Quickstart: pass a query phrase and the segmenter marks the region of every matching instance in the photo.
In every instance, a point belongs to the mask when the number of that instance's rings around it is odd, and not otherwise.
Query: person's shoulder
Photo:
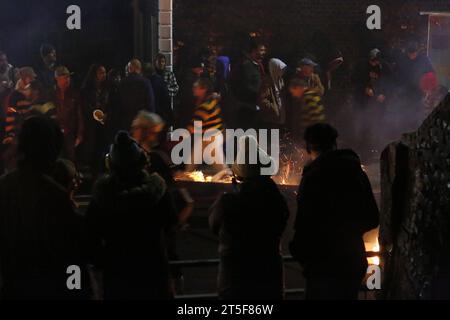
[[[11,183],[12,181],[17,179],[17,170],[14,170],[14,171],[7,173],[4,174],[0,176],[0,189],[7,187],[12,184]]]
[[[243,60],[241,64],[241,67],[245,69],[246,68],[254,68],[256,66],[254,62],[251,59],[247,58]]]
[[[239,206],[239,196],[237,193],[231,192],[223,192],[219,197],[218,202],[218,206],[222,209],[224,210],[230,208],[238,208]]]

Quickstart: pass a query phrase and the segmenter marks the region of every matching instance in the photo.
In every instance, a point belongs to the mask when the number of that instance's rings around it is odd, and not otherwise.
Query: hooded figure
[[[275,125],[279,126],[285,124],[285,104],[284,93],[285,83],[283,77],[285,73],[287,66],[283,61],[274,58],[269,61],[268,69],[269,67],[269,73],[266,77],[262,87],[261,100],[260,104],[262,111],[262,120],[271,127]]]
[[[242,183],[235,185],[234,193],[226,193],[221,196],[212,207],[209,222],[213,232],[219,236],[219,247],[220,263],[218,279],[218,290],[220,299],[282,299],[284,286],[283,266],[280,243],[289,215],[288,207],[284,198],[270,176],[261,176],[261,169],[270,159],[265,152],[260,149],[254,137],[246,136],[241,138],[237,159],[233,167],[233,172]],[[250,158],[245,156],[252,153],[259,156],[259,161],[252,165]],[[243,161],[244,157],[247,162]]]
[[[91,263],[97,268],[103,272],[103,290],[105,299],[163,299],[170,298],[168,262],[165,241],[165,231],[175,223],[175,215],[170,197],[166,191],[166,185],[161,177],[156,174],[148,174],[145,169],[148,163],[146,154],[126,132],[119,132],[107,158],[107,164],[112,172],[97,181],[93,193],[93,199],[86,213],[89,246],[92,250],[89,255]]]

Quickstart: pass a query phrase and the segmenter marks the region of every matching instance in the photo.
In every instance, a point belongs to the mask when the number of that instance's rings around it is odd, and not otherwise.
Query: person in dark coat
[[[411,132],[417,130],[420,125],[426,117],[426,107],[424,98],[426,97],[438,87],[439,83],[436,72],[426,52],[422,52],[418,42],[413,40],[408,42],[405,49],[406,53],[398,59],[398,69],[396,73],[399,87],[399,94],[400,100],[398,106],[396,106],[398,134],[406,132]]]
[[[306,129],[305,136],[307,150],[313,161],[304,168],[302,180],[298,192],[298,208],[295,226],[295,234],[290,247],[292,255],[302,265],[306,283],[306,299],[357,299],[359,289],[368,267],[363,239],[363,234],[377,227],[379,223],[379,213],[368,177],[362,169],[359,157],[352,150],[338,150],[336,142],[338,132],[328,124],[316,124]]]
[[[389,108],[388,103],[392,96],[390,93],[392,86],[390,65],[382,59],[382,52],[375,48],[369,52],[369,57],[357,65],[354,72],[353,79],[355,91],[354,96],[354,113],[356,117],[355,122],[355,136],[358,137],[358,149],[364,160],[372,160],[373,153],[377,154],[380,148],[384,146],[383,133],[386,129],[386,113]]]
[[[155,113],[161,116],[169,127],[173,124],[173,113],[171,105],[171,97],[166,83],[163,77],[156,72],[154,66],[150,63],[146,63],[144,67],[144,76],[149,79],[152,85],[153,90],[155,99]]]
[[[105,122],[106,143],[109,147],[114,141],[115,136],[119,130],[120,126],[121,118],[121,104],[120,89],[120,85],[122,78],[120,71],[116,69],[110,69],[107,75],[108,100],[107,111]]]
[[[57,54],[56,50],[54,46],[50,44],[42,44],[40,48],[40,55],[42,60],[41,65],[37,67],[39,79],[43,84],[47,91],[52,91],[56,83],[55,84],[55,79],[54,74],[56,69],[59,65],[57,59]]]
[[[175,110],[176,126],[185,128],[189,123],[192,118],[195,108],[196,104],[196,100],[192,93],[193,86],[198,80],[202,78],[205,73],[205,66],[203,60],[199,57],[192,57],[189,62],[190,68],[186,72],[182,78],[180,89],[180,103]]]
[[[234,97],[237,101],[237,112],[236,121],[237,127],[245,129],[252,128],[257,128],[259,124],[259,106],[258,106],[261,90],[261,88],[265,74],[265,69],[263,63],[267,52],[267,48],[263,43],[256,41],[251,41],[249,53],[245,57],[243,61],[234,73],[232,81],[232,92]]]
[[[128,131],[134,118],[135,118],[139,111],[144,110],[151,112],[155,112],[156,108],[154,94],[151,82],[142,75],[142,65],[140,61],[136,59],[132,59],[127,66],[128,75],[120,84],[119,90],[121,109],[119,113],[120,115],[119,128],[117,129]]]
[[[52,119],[34,116],[26,120],[19,135],[18,149],[19,155],[19,168],[0,178],[0,299],[66,299],[87,298],[88,287],[84,273],[81,244],[82,236],[82,219],[75,212],[67,190],[50,177],[51,172],[63,145],[62,131]],[[68,267],[73,265],[79,266],[81,270],[81,290],[68,290],[67,281],[70,274],[67,274]]]
[[[105,119],[101,122],[96,120],[93,115],[95,110],[101,110],[105,115],[108,111],[109,99],[109,89],[107,83],[107,75],[105,67],[99,64],[92,64],[81,88],[81,96],[83,108],[84,134],[84,140],[82,145],[83,155],[83,164],[89,166],[93,175],[96,176],[102,167],[103,157],[106,151],[106,140]]]
[[[176,228],[171,228],[166,231],[167,248],[170,261],[175,261],[179,260],[177,244],[177,233],[185,229],[189,226],[188,221],[192,214],[194,209],[194,202],[187,189],[180,186],[174,177],[175,173],[175,166],[171,161],[169,152],[164,144],[164,141],[161,136],[165,137],[165,124],[162,118],[158,114],[141,111],[133,122],[131,133],[134,139],[139,143],[149,156],[151,165],[148,169],[149,173],[156,173],[162,177],[166,184],[174,205],[177,221]],[[183,292],[184,279],[181,267],[177,266],[170,266],[173,286],[179,295]]]
[[[240,140],[239,149],[236,162],[232,169],[234,174],[242,183],[235,186],[235,192],[223,194],[212,207],[209,221],[213,232],[219,236],[219,248],[220,262],[218,280],[219,298],[224,299],[283,299],[284,276],[280,242],[289,216],[289,211],[286,201],[271,177],[261,175],[262,163],[267,163],[268,155],[258,147],[256,152],[261,156],[259,164],[245,164],[245,154],[251,144],[250,139],[257,145],[256,139],[251,136],[243,136]]]
[[[54,76],[57,84],[53,94],[53,101],[56,107],[56,119],[63,131],[65,140],[64,151],[64,157],[74,162],[76,158],[76,148],[83,142],[84,134],[84,123],[83,118],[82,103],[79,91],[72,86],[71,81],[71,73],[66,67],[61,66],[56,69]]]
[[[96,184],[93,191],[93,198],[86,213],[87,227],[87,242],[90,248],[89,261],[99,270],[103,272],[103,289],[104,299],[167,299],[172,297],[169,281],[169,269],[164,231],[175,223],[175,213],[164,181],[158,174],[149,174],[146,169],[148,162],[146,154],[126,132],[121,131],[117,134],[116,139],[107,158],[111,173],[99,179]]]

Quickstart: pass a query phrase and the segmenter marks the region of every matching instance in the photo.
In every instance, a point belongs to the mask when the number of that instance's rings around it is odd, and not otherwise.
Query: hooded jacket
[[[284,124],[286,115],[284,94],[285,84],[283,77],[287,66],[284,62],[278,59],[271,59],[268,66],[269,70],[269,74],[265,78],[261,92],[260,104],[262,111],[262,117],[265,122],[271,123]]]
[[[221,259],[219,271],[219,293],[222,298],[247,299],[270,298],[274,299],[282,297],[284,284],[280,242],[289,216],[289,211],[286,201],[276,185],[268,175],[245,180],[236,193],[228,193],[221,196],[212,208],[209,220],[212,231],[219,236],[219,252]]]
[[[377,206],[368,177],[362,169],[359,157],[352,150],[339,150],[326,153],[320,156],[304,169],[302,180],[298,192],[298,208],[295,226],[295,235],[291,245],[291,253],[303,266],[306,277],[317,275],[333,275],[356,274],[365,275],[367,267],[367,262],[363,238],[363,234],[377,227],[379,223],[379,215]]]
[[[87,222],[87,233],[89,246],[92,250],[89,255],[89,259],[94,265],[103,270],[104,284],[104,294],[106,299],[161,299],[170,297],[168,263],[164,233],[166,229],[175,224],[175,213],[163,179],[156,174],[150,175],[143,171],[128,180],[113,174],[101,178],[96,184],[93,194],[93,199],[89,206],[86,216]]]

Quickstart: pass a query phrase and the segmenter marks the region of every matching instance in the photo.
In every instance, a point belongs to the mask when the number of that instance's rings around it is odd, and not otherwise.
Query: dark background
[[[10,61],[14,66],[36,65],[40,60],[39,51],[40,45],[44,42],[52,44],[56,47],[60,61],[76,72],[75,76],[77,80],[84,75],[89,65],[94,62],[102,63],[109,67],[123,68],[128,60],[135,55],[135,34],[133,0],[41,0],[37,1],[23,0],[0,0],[0,50],[7,52]],[[66,21],[69,16],[66,12],[67,7],[73,4],[80,6],[81,10],[81,30],[67,30]],[[139,1],[139,11],[150,17],[157,14],[157,0]]]
[[[310,49],[311,44],[326,52],[331,47],[341,50],[345,59],[345,64],[340,70],[344,75],[356,60],[366,56],[369,49],[378,47],[388,54],[397,48],[401,48],[405,40],[413,34],[425,46],[427,35],[427,17],[418,15],[420,11],[450,11],[450,0],[269,0],[174,0],[174,30],[175,48],[180,41],[184,44],[182,56],[186,58],[204,47],[213,45],[223,48],[222,53],[235,57],[245,48],[249,33],[253,32],[261,36],[269,46],[269,55],[278,57],[289,63]],[[149,62],[157,51],[157,0],[0,0],[0,50],[6,51],[12,64],[16,66],[35,65],[39,62],[39,47],[42,42],[48,42],[56,46],[60,61],[76,72],[75,79],[82,77],[91,63],[96,62],[122,70],[132,55]],[[382,31],[368,31],[365,25],[367,17],[366,10],[369,4],[378,4],[382,10]],[[80,5],[82,12],[82,30],[69,31],[66,27],[66,7],[72,4]],[[137,22],[135,4],[140,16],[140,22]]]

